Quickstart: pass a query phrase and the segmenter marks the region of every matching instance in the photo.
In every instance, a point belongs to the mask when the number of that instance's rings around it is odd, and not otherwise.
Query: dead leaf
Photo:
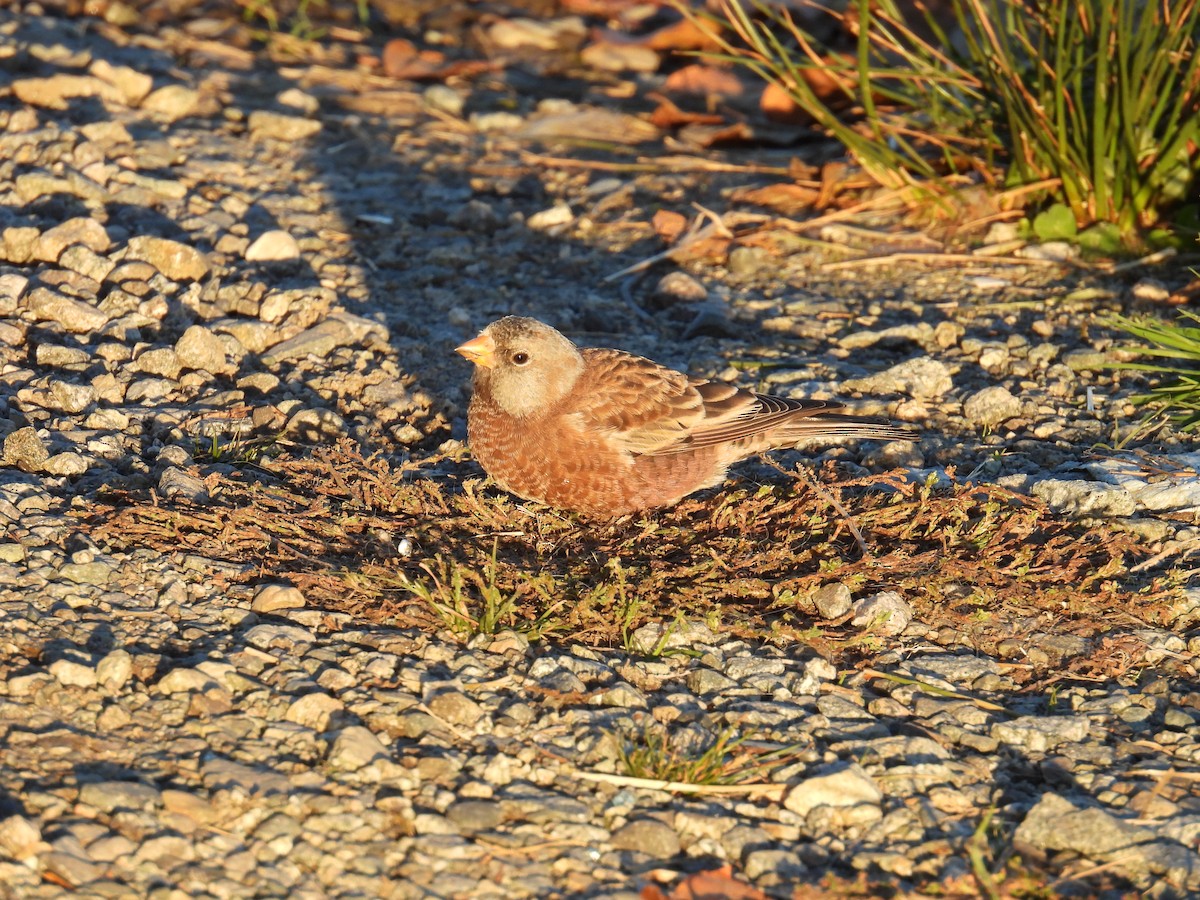
[[[642,900],[768,900],[767,895],[751,885],[733,878],[732,866],[727,865],[718,869],[700,872],[690,875],[677,885],[669,895],[663,893],[657,886],[647,885],[641,892]]]
[[[649,122],[631,115],[599,107],[581,107],[561,113],[547,115],[527,123],[518,130],[515,136],[528,140],[551,141],[559,140],[574,141],[605,141],[619,144],[630,145],[657,139],[660,134],[659,129]]]
[[[731,197],[733,201],[764,206],[790,216],[813,210],[820,193],[811,187],[806,187],[793,183],[779,183],[755,189],[742,189],[734,192]]]
[[[447,60],[444,54],[437,50],[421,49],[408,40],[398,38],[389,41],[385,46],[380,59],[364,53],[358,57],[358,64],[368,68],[379,68],[387,76],[399,80],[422,81],[442,81],[454,77],[470,77],[497,67],[494,63],[477,59]]]
[[[644,0],[561,0],[561,5],[564,10],[578,15],[609,20],[617,19],[629,11],[641,5]]]
[[[647,98],[658,102],[658,106],[651,115],[651,122],[659,128],[666,130],[689,124],[718,125],[724,123],[724,117],[714,114],[688,112],[681,109],[669,99],[657,93],[650,93]]]
[[[1200,299],[1200,280],[1194,280],[1177,291],[1173,292],[1166,300],[1166,305],[1171,306],[1181,306],[1190,304]]]
[[[609,29],[597,29],[595,35],[598,40],[614,44],[632,44],[663,52],[680,51],[712,51],[720,48],[716,36],[719,32],[719,28],[715,23],[699,22],[687,18],[683,18],[673,23],[662,27],[654,31],[639,35],[632,35]]]
[[[668,75],[663,85],[665,91],[676,93],[697,94],[711,96],[738,97],[748,92],[746,83],[730,70],[710,65],[694,64],[682,68]]]
[[[667,244],[674,243],[687,228],[688,222],[687,218],[678,212],[664,209],[658,209],[652,219],[652,226],[660,238]]]
[[[745,122],[736,122],[726,125],[713,126],[698,124],[686,125],[679,137],[690,144],[701,147],[710,147],[718,144],[741,143],[757,141],[762,136],[753,128]]]
[[[777,82],[769,82],[764,89],[761,96],[759,105],[762,112],[770,121],[796,123],[807,123],[812,121],[812,117],[795,101],[790,93]]]
[[[821,167],[821,185],[819,195],[814,204],[816,209],[823,210],[829,207],[837,194],[844,190],[848,167],[844,162],[831,161]]]
[[[439,68],[445,64],[445,55],[434,50],[421,50],[411,41],[407,41],[400,36],[384,44],[382,60],[384,74],[392,78],[400,78],[418,80],[424,78],[436,78]]]
[[[678,263],[701,260],[723,260],[727,258],[732,240],[718,235],[714,235],[687,242],[685,246],[681,246],[672,252],[672,259]]]
[[[852,85],[844,76],[831,69],[811,67],[800,70],[807,86],[820,101],[835,111],[843,109],[853,101],[848,91]],[[812,116],[793,96],[784,85],[776,82],[769,82],[763,92],[760,102],[760,108],[765,115],[774,121],[805,123],[812,121]]]
[[[788,165],[788,176],[798,182],[815,180],[819,171],[817,167],[807,163],[797,157],[792,157]]]

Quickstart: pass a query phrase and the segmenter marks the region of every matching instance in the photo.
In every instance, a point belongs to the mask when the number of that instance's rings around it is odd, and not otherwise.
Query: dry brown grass
[[[609,523],[591,522],[517,501],[474,478],[429,477],[431,462],[399,468],[342,444],[305,456],[283,456],[219,476],[214,504],[203,507],[117,493],[104,496],[85,513],[94,537],[119,549],[149,547],[167,554],[190,554],[249,567],[233,581],[291,580],[317,605],[375,623],[437,629],[449,625],[461,634],[508,628],[600,646],[620,645],[632,627],[681,614],[747,639],[805,643],[844,666],[864,666],[901,640],[845,621],[821,621],[810,600],[815,590],[837,579],[858,596],[884,589],[899,590],[937,642],[1013,659],[1017,676],[1036,681],[1052,671],[1111,678],[1141,665],[1144,646],[1130,632],[1145,625],[1168,625],[1180,590],[1171,573],[1134,576],[1128,570],[1150,554],[1134,535],[1059,518],[1038,501],[992,485],[914,486],[895,474],[847,481],[830,468],[820,473],[820,489],[782,470],[766,485],[738,481],[659,512]],[[1079,636],[1086,650],[1066,659],[1024,658],[1019,651],[1025,638],[1046,633]],[[864,534],[870,554],[863,555],[837,502]],[[408,557],[396,552],[402,538],[414,548]]]

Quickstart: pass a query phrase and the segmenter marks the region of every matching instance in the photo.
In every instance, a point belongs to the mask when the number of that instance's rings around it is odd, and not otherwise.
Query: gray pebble
[[[637,852],[658,860],[668,859],[677,855],[680,851],[680,840],[673,828],[656,819],[634,819],[615,831],[611,837],[611,843],[616,849]]]
[[[852,596],[850,590],[843,583],[836,582],[823,586],[813,594],[813,601],[822,617],[826,619],[837,619],[846,614],[851,609]]]
[[[969,421],[981,427],[990,427],[998,425],[1007,420],[1021,415],[1023,408],[1022,402],[1002,386],[991,386],[973,394],[964,401],[964,413]]]

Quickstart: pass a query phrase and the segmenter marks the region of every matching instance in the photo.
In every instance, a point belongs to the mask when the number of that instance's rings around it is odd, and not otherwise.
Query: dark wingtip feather
[[[801,440],[813,438],[846,437],[875,440],[898,440],[917,441],[920,437],[920,431],[910,426],[893,424],[850,416],[828,415],[819,415],[797,420],[779,431],[780,436],[786,435]]]

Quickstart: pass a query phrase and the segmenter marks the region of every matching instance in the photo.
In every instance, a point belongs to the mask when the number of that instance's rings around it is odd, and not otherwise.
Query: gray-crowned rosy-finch
[[[610,349],[580,349],[555,329],[532,318],[509,316],[488,325],[481,334],[456,349],[476,366],[468,415],[469,445],[476,459],[500,487],[522,498],[599,517],[613,517],[643,509],[671,505],[692,492],[721,483],[732,463],[765,450],[788,447],[814,439],[850,437],[883,440],[915,440],[913,429],[836,413],[843,405],[834,401],[802,400],[759,394],[721,383],[686,376],[641,357]]]

